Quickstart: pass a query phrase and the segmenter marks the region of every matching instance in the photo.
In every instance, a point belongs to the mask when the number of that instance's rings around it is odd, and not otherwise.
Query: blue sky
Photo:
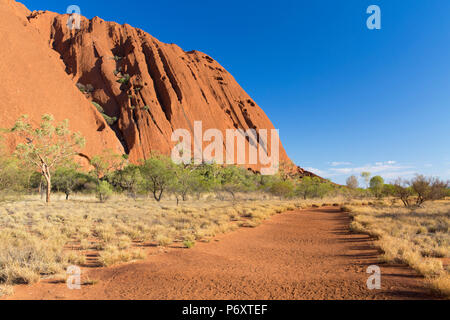
[[[83,15],[91,18],[95,16],[141,28],[164,42],[175,43],[187,50],[197,49],[210,55],[222,64],[265,111],[278,129],[289,156],[299,165],[342,184],[349,175],[367,171],[381,175],[389,180],[399,176],[408,177],[418,172],[450,179],[450,18],[450,0],[351,0],[205,1],[136,1],[74,0],[70,2],[58,0],[21,0],[31,10],[44,9],[63,13],[70,4],[80,5]],[[381,9],[382,30],[369,30],[366,26],[367,6],[377,4]]]

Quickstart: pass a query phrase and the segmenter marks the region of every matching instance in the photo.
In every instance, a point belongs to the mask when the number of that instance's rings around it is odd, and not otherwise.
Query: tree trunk
[[[51,185],[51,177],[50,170],[46,164],[43,164],[42,169],[42,174],[43,174],[45,179],[46,179],[47,184],[46,197],[46,203],[48,204],[50,203]]]
[[[51,186],[51,179],[49,175],[47,178],[46,176],[47,183],[46,200],[47,205],[49,203],[50,203]]]

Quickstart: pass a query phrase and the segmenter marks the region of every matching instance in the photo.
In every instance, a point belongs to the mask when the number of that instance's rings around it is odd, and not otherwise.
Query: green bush
[[[118,83],[127,85],[128,84],[129,84],[131,78],[129,74],[127,74],[123,75],[120,79],[117,80]]]
[[[102,115],[105,120],[107,123],[107,124],[111,126],[112,125],[117,122],[117,117],[111,117],[106,114],[105,114],[104,110],[102,106],[95,102],[91,102]]]
[[[370,181],[370,188],[373,193],[377,198],[381,198],[383,194],[384,180],[381,176],[374,176]]]
[[[194,241],[186,240],[183,243],[184,247],[189,249],[195,246],[195,242]]]
[[[101,201],[99,202],[104,202],[108,200],[111,196],[113,193],[112,186],[106,181],[100,181],[97,187],[97,198]]]
[[[92,103],[96,108],[99,112],[103,114],[104,112],[104,110],[102,106],[95,102],[92,102]]]

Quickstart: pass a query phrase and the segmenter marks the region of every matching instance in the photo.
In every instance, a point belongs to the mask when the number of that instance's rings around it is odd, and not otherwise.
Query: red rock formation
[[[141,30],[128,26],[105,21],[96,17],[91,20],[83,18],[81,22],[81,29],[73,32],[67,28],[68,15],[60,15],[53,13],[34,12],[29,18],[30,23],[40,31],[43,37],[48,39],[50,47],[59,53],[74,84],[92,85],[94,89],[89,98],[101,105],[109,116],[118,118],[117,123],[112,126],[130,154],[130,159],[135,160],[147,157],[153,149],[169,154],[174,145],[171,139],[172,132],[179,128],[188,129],[192,134],[194,121],[202,121],[203,130],[215,128],[225,133],[226,129],[235,128],[246,129],[273,129],[273,125],[265,114],[222,66],[210,57],[198,51],[185,52],[176,45],[163,43]],[[129,85],[116,82],[125,75],[130,75]],[[280,157],[282,161],[289,161],[284,149],[280,145]]]
[[[43,114],[52,113],[58,121],[69,119],[71,130],[81,132],[87,139],[87,144],[83,152],[88,158],[103,149],[108,148],[116,150],[116,152],[123,153],[123,148],[101,115],[79,91],[64,71],[64,66],[57,53],[48,49],[48,42],[44,41],[36,28],[30,25],[26,17],[31,13],[23,6],[13,1],[7,0],[0,0],[0,42],[1,46],[0,61],[0,75],[1,79],[0,92],[0,106],[1,118],[0,127],[10,127],[21,114],[28,114],[33,121],[39,121]]]
[[[3,0],[0,9],[2,46],[6,43],[8,51],[0,56],[1,75],[7,74],[6,98],[1,99],[0,110],[7,113],[7,123],[22,113],[31,113],[34,117],[46,112],[54,113],[57,118],[70,118],[72,127],[80,130],[88,139],[88,148],[90,153],[112,146],[117,150],[118,140],[134,162],[148,157],[153,150],[169,154],[175,143],[170,140],[173,131],[180,128],[187,129],[193,134],[194,121],[202,121],[203,132],[212,128],[221,130],[224,136],[227,129],[273,129],[273,125],[262,110],[219,63],[205,54],[197,51],[186,52],[176,45],[163,43],[141,30],[130,26],[104,21],[96,16],[91,20],[81,18],[81,30],[69,30],[67,23],[69,16],[48,12],[32,12],[11,0]],[[88,100],[100,104],[108,116],[117,118],[116,122],[109,127]],[[291,163],[280,142],[279,154],[281,162]],[[88,92],[83,94],[76,89],[76,84],[83,84]],[[246,165],[258,171],[262,166],[258,165]],[[270,139],[264,149],[270,151]],[[297,167],[300,174],[310,174]],[[245,141],[247,150],[251,138]]]

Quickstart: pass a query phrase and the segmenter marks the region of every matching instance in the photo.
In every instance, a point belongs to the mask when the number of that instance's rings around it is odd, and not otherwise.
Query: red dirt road
[[[366,286],[367,277],[366,270],[369,265],[377,264],[378,251],[372,247],[368,236],[349,234],[349,217],[334,207],[285,213],[275,216],[259,227],[252,229],[243,229],[218,237],[210,243],[199,243],[192,249],[171,249],[167,252],[154,255],[141,262],[106,268],[84,269],[82,278],[87,277],[99,281],[91,286],[82,286],[81,290],[68,290],[65,284],[54,284],[44,281],[32,286],[19,286],[15,288],[15,294],[7,299],[200,299],[276,299],[430,299],[434,298],[425,287],[422,279],[406,266],[380,265],[382,272],[382,290],[369,291]]]

